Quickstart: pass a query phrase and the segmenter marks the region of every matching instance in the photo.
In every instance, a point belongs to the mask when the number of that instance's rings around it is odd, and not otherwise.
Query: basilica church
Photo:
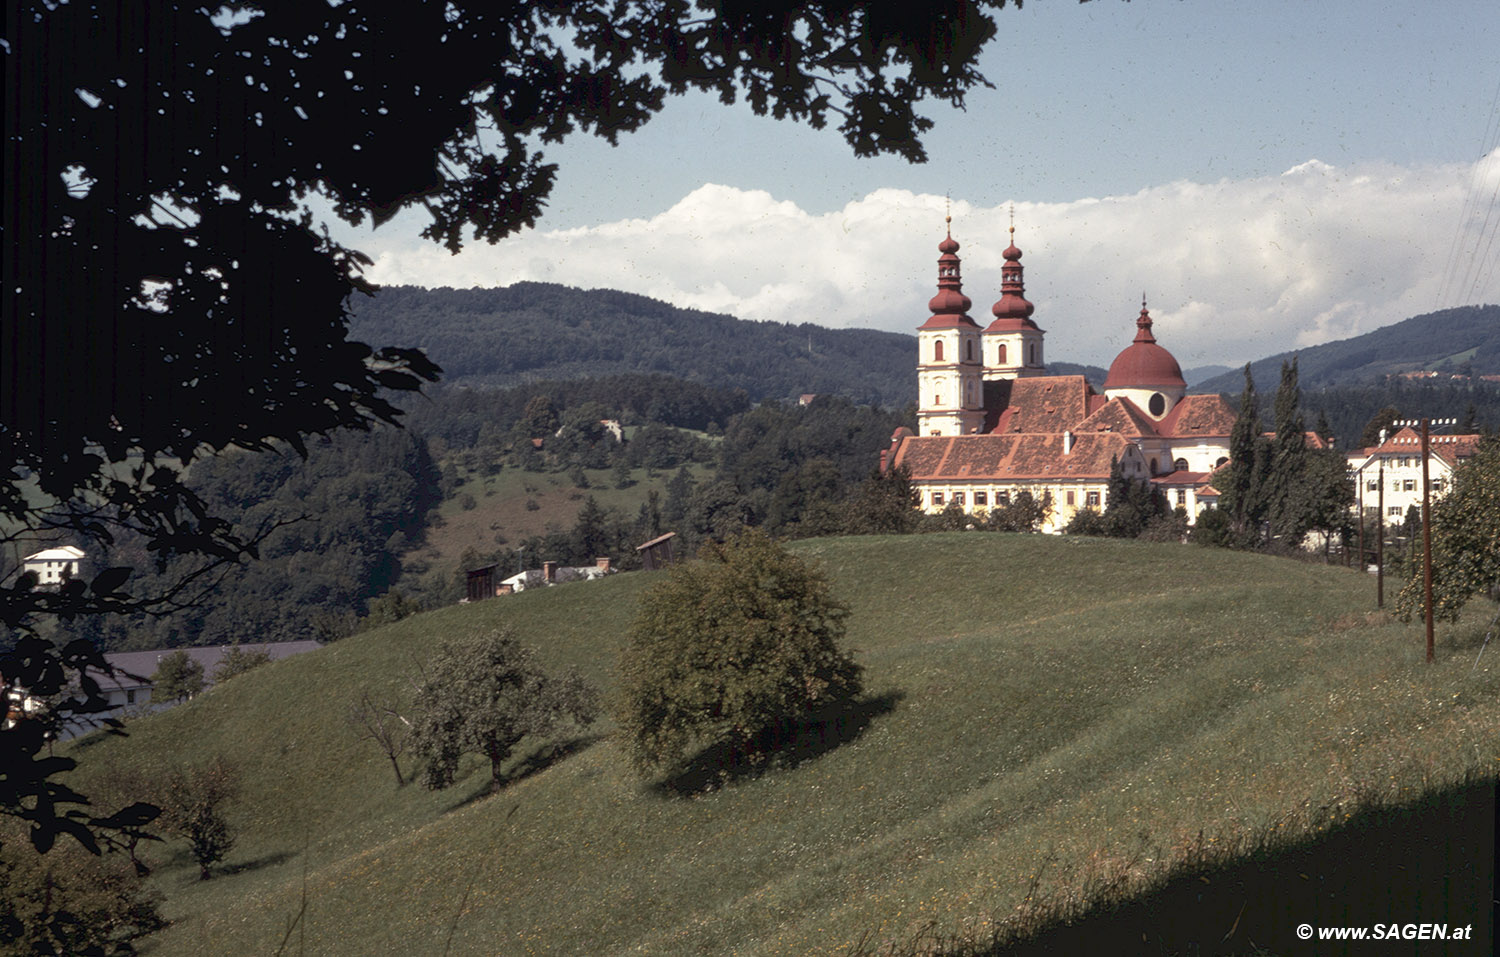
[[[1044,333],[1033,318],[1035,307],[1025,299],[1021,250],[1015,245],[1013,225],[1001,277],[1001,298],[992,306],[993,321],[984,329],[968,314],[973,302],[962,292],[959,245],[949,233],[939,246],[937,293],[929,302],[930,318],[918,328],[918,430],[898,429],[882,458],[882,466],[906,468],[925,512],[936,513],[953,506],[971,514],[1004,505],[1023,490],[1053,503],[1042,529],[1057,532],[1082,508],[1104,509],[1112,461],[1119,461],[1126,476],[1148,480],[1163,492],[1169,505],[1184,507],[1190,518],[1218,501],[1211,474],[1227,461],[1229,438],[1237,414],[1220,395],[1189,395],[1177,360],[1155,339],[1151,317],[1143,301],[1132,342],[1113,359],[1101,394],[1081,375],[1049,375],[1045,366]]]

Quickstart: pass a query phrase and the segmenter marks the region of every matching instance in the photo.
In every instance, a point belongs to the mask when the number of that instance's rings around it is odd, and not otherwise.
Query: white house
[[[65,545],[40,551],[23,559],[22,572],[35,572],[38,577],[38,584],[44,587],[55,586],[68,579],[79,577],[85,552],[75,546]]]
[[[1374,447],[1352,450],[1346,455],[1350,471],[1355,478],[1357,494],[1362,502],[1364,519],[1372,520],[1379,516],[1385,525],[1401,524],[1411,506],[1420,509],[1422,498],[1422,449],[1420,432],[1406,426]],[[1476,434],[1459,435],[1429,435],[1428,475],[1433,499],[1441,497],[1451,486],[1455,469],[1473,455],[1482,437]]]

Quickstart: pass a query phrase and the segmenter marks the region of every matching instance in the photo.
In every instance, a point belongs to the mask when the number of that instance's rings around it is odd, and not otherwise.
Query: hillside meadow
[[[227,756],[241,766],[245,786],[230,815],[241,839],[216,877],[202,883],[181,845],[153,851],[170,928],[141,948],[154,957],[213,954],[635,954],[776,955],[848,953],[933,939],[980,939],[998,925],[1103,887],[1149,887],[1176,863],[1247,842],[1309,841],[1343,826],[1369,801],[1403,802],[1470,775],[1494,775],[1500,755],[1500,648],[1480,653],[1488,618],[1440,628],[1437,663],[1424,664],[1421,626],[1395,624],[1373,609],[1373,582],[1348,570],[1213,549],[1097,539],[958,533],[814,540],[793,547],[823,566],[852,610],[848,643],[866,669],[867,701],[838,720],[809,729],[789,766],[722,786],[639,781],[602,722],[585,737],[518,757],[506,791],[486,798],[487,771],[475,760],[449,791],[398,788],[383,754],[350,727],[346,712],[361,690],[400,692],[438,641],[499,627],[512,628],[551,667],[573,666],[610,691],[616,654],[648,574],[632,574],[426,613],[257,670],[164,714],[132,723],[129,739],[81,742],[80,787],[115,764],[142,767]],[[1302,953],[1288,923],[1268,920],[1249,900],[1223,942],[1171,941],[1172,914],[1148,912],[1133,929],[1154,953]],[[1490,902],[1457,896],[1414,912],[1395,902],[1396,920],[1441,920],[1488,912]],[[1493,837],[1455,835],[1459,851]]]

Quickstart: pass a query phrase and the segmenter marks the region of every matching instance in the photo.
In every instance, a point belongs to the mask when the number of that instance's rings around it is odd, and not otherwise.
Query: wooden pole
[[[1429,512],[1429,470],[1428,465],[1429,443],[1429,420],[1425,417],[1421,420],[1422,430],[1422,479],[1423,493],[1421,514],[1423,529],[1423,565],[1426,642],[1426,662],[1431,663],[1434,659],[1434,630],[1432,586],[1431,546]]]

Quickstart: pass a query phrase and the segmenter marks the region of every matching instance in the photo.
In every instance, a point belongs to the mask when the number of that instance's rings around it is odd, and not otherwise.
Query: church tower
[[[1003,254],[1005,261],[1002,271],[1002,298],[991,307],[995,319],[983,333],[984,380],[997,380],[1046,375],[1042,348],[1044,331],[1030,318],[1036,307],[1024,298],[1023,268],[1020,262],[1022,252],[1014,243],[1015,226],[1010,225],[1011,243]]]
[[[960,259],[956,254],[960,246],[951,236],[951,220],[949,216],[950,230],[939,246],[941,255],[938,261],[938,293],[928,302],[932,315],[918,330],[919,355],[918,368],[918,434],[951,436],[980,432],[984,418],[982,378],[981,329],[967,313],[973,302],[961,290]]]

